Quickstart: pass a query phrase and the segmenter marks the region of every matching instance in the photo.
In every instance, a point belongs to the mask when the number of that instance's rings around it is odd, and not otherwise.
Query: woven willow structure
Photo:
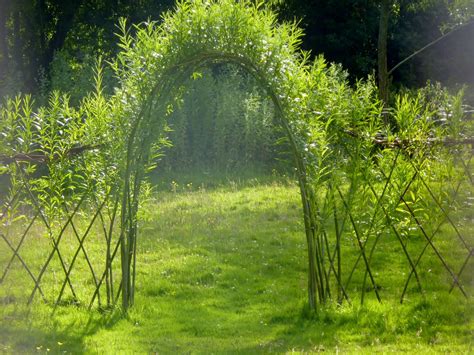
[[[34,115],[27,100],[9,103],[4,110],[4,118],[12,122],[11,141],[17,142],[8,155],[3,156],[4,170],[11,178],[11,190],[2,201],[0,236],[4,243],[0,261],[2,294],[18,299],[22,293],[15,286],[19,279],[29,278],[31,287],[27,300],[31,302],[38,297],[56,304],[81,302],[102,307],[113,306],[120,300],[125,311],[134,302],[138,233],[137,212],[139,208],[141,185],[154,151],[159,148],[169,113],[181,97],[183,85],[203,67],[226,62],[241,67],[255,78],[274,105],[292,152],[300,188],[308,256],[308,303],[312,309],[332,298],[342,302],[359,296],[362,303],[367,292],[382,300],[381,280],[385,265],[376,270],[378,246],[388,238],[399,240],[400,258],[406,261],[407,283],[401,286],[401,300],[413,281],[421,291],[424,279],[419,266],[424,257],[443,264],[450,281],[447,286],[468,294],[461,281],[472,255],[471,241],[452,212],[463,208],[462,203],[472,191],[472,143],[462,137],[463,130],[428,119],[429,110],[406,98],[401,98],[396,108],[397,136],[392,135],[383,127],[382,106],[376,98],[376,88],[370,80],[350,89],[340,68],[327,65],[321,57],[311,62],[308,54],[299,50],[301,31],[293,24],[277,25],[275,14],[252,1],[183,1],[158,24],[148,23],[133,27],[133,37],[125,22],[121,22],[120,53],[112,66],[121,84],[112,97],[102,96],[100,69],[97,75],[97,89],[78,109],[69,108],[66,99],[54,94],[49,105]],[[440,230],[456,235],[462,251],[445,256],[435,242]],[[410,237],[425,239],[424,249],[411,249]],[[353,248],[344,247],[344,239],[352,240]],[[407,105],[415,109],[404,115]]]

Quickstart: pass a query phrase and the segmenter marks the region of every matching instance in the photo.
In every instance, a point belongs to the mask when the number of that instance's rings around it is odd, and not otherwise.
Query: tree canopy
[[[138,23],[149,19],[160,21],[163,11],[173,8],[174,0],[149,1],[111,0],[91,1],[87,0],[69,1],[45,0],[3,0],[0,4],[0,96],[13,95],[19,91],[36,93],[53,89],[75,88],[78,98],[92,88],[91,82],[84,79],[91,67],[93,58],[99,53],[111,59],[119,50],[115,45],[116,26],[120,17],[126,17],[130,23]],[[380,1],[280,0],[264,2],[268,6],[277,9],[281,20],[297,20],[306,33],[302,38],[303,49],[311,50],[313,56],[323,53],[329,61],[341,63],[349,71],[352,81],[377,71],[377,38],[379,31]],[[428,43],[441,36],[443,32],[472,21],[472,6],[469,1],[447,2],[443,0],[419,1],[402,1],[391,1],[388,37],[388,69]],[[474,46],[470,40],[474,34],[474,25],[471,23],[410,61],[393,73],[393,84],[413,87],[424,85],[427,79],[438,80],[450,85],[474,82],[470,60],[474,53]],[[63,80],[64,75],[71,77],[72,82]]]

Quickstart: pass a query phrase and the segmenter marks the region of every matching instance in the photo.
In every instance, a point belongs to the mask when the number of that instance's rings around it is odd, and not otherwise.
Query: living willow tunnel
[[[394,240],[406,268],[406,283],[400,286],[400,300],[408,291],[421,292],[425,283],[434,281],[419,269],[424,259],[439,263],[447,273],[446,292],[455,289],[467,297],[469,290],[464,286],[472,252],[472,238],[459,223],[467,214],[451,212],[467,208],[465,202],[472,190],[472,139],[465,135],[472,128],[465,120],[460,97],[453,97],[438,111],[440,120],[432,116],[432,106],[406,96],[397,98],[393,119],[397,124],[395,134],[385,125],[376,88],[371,79],[349,87],[345,74],[338,65],[329,65],[320,57],[312,61],[309,54],[299,49],[302,32],[295,24],[278,24],[274,13],[254,1],[182,1],[158,23],[146,23],[129,28],[124,20],[120,24],[119,44],[121,51],[111,66],[119,80],[119,87],[110,98],[103,94],[100,62],[96,74],[96,89],[77,108],[69,107],[67,97],[54,93],[48,105],[34,113],[29,96],[9,101],[2,109],[6,136],[2,171],[10,178],[10,189],[3,201],[0,235],[4,243],[1,256],[3,293],[21,294],[18,280],[27,278],[32,286],[26,300],[31,303],[37,296],[56,304],[83,302],[101,307],[115,305],[120,299],[125,310],[134,302],[138,233],[137,212],[140,205],[141,185],[170,115],[170,109],[180,98],[184,84],[204,67],[218,63],[229,63],[240,67],[255,79],[272,102],[288,139],[300,187],[308,260],[308,304],[313,309],[332,299],[342,302],[374,297],[382,302],[385,265],[380,263],[378,249],[387,239]],[[409,238],[422,238],[421,248],[412,248]],[[438,236],[441,230],[454,236],[448,243]]]

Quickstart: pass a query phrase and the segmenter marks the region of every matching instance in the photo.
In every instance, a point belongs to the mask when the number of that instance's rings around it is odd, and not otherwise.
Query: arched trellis
[[[47,300],[51,295],[41,288],[53,263],[63,278],[51,293],[55,303],[60,305],[68,291],[73,302],[88,299],[90,305],[114,305],[121,295],[124,310],[133,303],[136,276],[137,222],[141,185],[152,144],[159,138],[167,118],[167,110],[179,96],[180,89],[194,72],[212,63],[230,63],[241,67],[254,77],[274,104],[294,157],[300,187],[308,257],[308,302],[312,310],[336,293],[338,301],[350,300],[348,289],[354,274],[362,264],[361,303],[364,298],[367,282],[377,298],[382,299],[371,265],[383,231],[390,230],[399,247],[409,274],[402,295],[402,301],[413,274],[419,288],[421,283],[417,267],[427,248],[432,250],[457,288],[466,294],[460,279],[473,254],[469,239],[457,227],[448,211],[462,189],[472,189],[470,142],[459,142],[459,130],[450,131],[448,126],[437,139],[432,137],[436,125],[420,126],[420,117],[429,112],[416,107],[411,121],[399,119],[399,138],[383,135],[381,108],[373,84],[369,81],[350,90],[338,66],[327,66],[321,58],[310,63],[308,54],[299,50],[301,31],[293,24],[277,25],[275,14],[252,1],[181,1],[174,11],[165,15],[161,24],[151,23],[133,27],[133,37],[124,20],[120,24],[120,45],[122,49],[112,67],[119,79],[120,87],[112,97],[107,99],[101,94],[101,74],[97,75],[97,92],[86,99],[78,110],[72,110],[56,96],[43,116],[31,114],[26,103],[11,108],[26,123],[21,127],[31,126],[37,116],[54,118],[48,129],[54,132],[54,119],[72,117],[63,127],[71,127],[67,137],[61,137],[40,154],[17,154],[4,159],[16,183],[5,203],[1,219],[6,226],[19,213],[30,217],[14,237],[2,229],[0,235],[11,252],[1,279],[2,285],[11,271],[13,260],[18,260],[33,282],[29,302],[38,294]],[[467,253],[462,265],[450,265],[433,240],[439,229],[427,230],[426,222],[413,208],[419,201],[409,200],[412,192],[421,193],[436,204],[444,222],[451,227]],[[34,268],[20,255],[30,231],[36,230],[48,235],[52,248],[46,250],[41,263]],[[426,167],[437,163],[429,158],[453,149],[444,145],[450,142],[454,144],[466,174],[460,174],[454,160],[446,157],[455,172],[435,173],[428,179]],[[401,208],[426,242],[422,250],[410,250],[402,234],[397,213]],[[447,204],[441,203],[429,179],[452,181],[453,192]],[[353,239],[357,257],[350,265],[344,265],[345,252],[341,247],[344,234]],[[74,271],[81,262],[92,282],[88,292],[77,290],[75,280],[83,281]],[[35,163],[46,163],[50,173],[39,181],[29,171]],[[92,233],[102,234],[105,240],[99,247],[87,248],[87,241]],[[34,131],[32,142],[41,147],[46,146],[42,135]],[[402,97],[396,109],[401,112],[404,105],[415,105]],[[80,179],[67,179],[70,170],[77,171]],[[91,220],[81,221],[80,212],[88,211]],[[64,250],[69,243],[76,243],[73,251]],[[347,277],[342,277],[342,266],[350,270]],[[19,152],[29,152],[29,146],[19,146]],[[410,176],[401,176],[408,169]],[[104,145],[103,136],[110,137]]]
[[[156,122],[156,116],[163,118],[169,103],[173,103],[177,90],[194,71],[207,64],[222,62],[238,65],[254,77],[272,101],[279,116],[281,124],[288,137],[299,179],[308,249],[310,277],[309,282],[309,301],[312,308],[316,307],[317,287],[315,241],[314,232],[317,228],[312,209],[316,202],[306,178],[305,159],[302,154],[307,143],[304,118],[310,113],[304,99],[309,97],[316,77],[311,75],[312,68],[307,60],[308,56],[298,49],[302,32],[294,25],[277,26],[275,14],[263,8],[263,3],[224,1],[210,2],[208,1],[180,2],[174,12],[164,16],[162,25],[156,26],[151,24],[140,29],[133,44],[128,34],[125,23],[121,24],[123,34],[121,42],[124,49],[116,64],[116,71],[121,73],[122,95],[142,97],[130,105],[137,107],[128,139],[122,206],[122,275],[132,275],[124,280],[123,303],[125,308],[133,301],[134,275],[133,270],[136,240],[136,214],[143,168],[147,161],[150,145],[160,133],[153,127],[162,127],[163,122]],[[155,68],[141,75],[140,68]],[[148,45],[157,49],[143,52]],[[137,95],[137,88],[142,94]]]
[[[124,258],[121,265],[127,265],[127,269],[123,269],[121,273],[131,275],[125,282],[129,285],[123,289],[123,304],[125,308],[133,301],[135,256],[137,224],[136,216],[139,200],[140,183],[143,178],[143,169],[149,159],[150,145],[156,137],[155,130],[150,126],[154,125],[154,116],[158,105],[158,111],[162,110],[172,101],[177,89],[190,77],[192,73],[206,65],[218,63],[231,63],[241,67],[254,77],[266,92],[275,106],[282,127],[286,133],[294,160],[301,194],[304,223],[307,239],[310,264],[309,269],[314,271],[315,265],[312,256],[314,256],[313,235],[315,228],[309,193],[309,186],[306,179],[305,165],[293,131],[282,107],[281,101],[268,85],[263,74],[256,65],[245,58],[237,55],[216,52],[212,53],[204,52],[193,54],[192,58],[188,58],[182,63],[176,64],[163,75],[163,80],[153,88],[149,97],[132,129],[132,134],[129,139],[128,148],[127,164],[122,205],[122,216],[131,215],[128,219],[123,220],[124,234],[129,236],[122,241]],[[312,277],[309,282],[309,294],[310,304],[315,305],[316,286],[315,281]],[[134,182],[133,190],[129,184],[130,180]],[[132,267],[134,272],[129,272]]]

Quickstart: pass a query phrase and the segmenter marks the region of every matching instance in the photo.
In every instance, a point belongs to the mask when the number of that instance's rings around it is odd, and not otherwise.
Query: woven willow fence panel
[[[328,203],[334,204],[334,220],[336,236],[329,239],[323,227],[321,243],[326,243],[329,266],[325,271],[324,279],[330,279],[332,273],[336,276],[341,274],[340,265],[335,269],[334,261],[336,253],[342,253],[341,259],[351,259],[343,256],[347,251],[339,251],[337,243],[332,247],[326,240],[338,240],[351,234],[359,251],[354,263],[346,266],[346,276],[337,281],[339,295],[338,300],[349,299],[348,289],[355,286],[359,291],[359,298],[362,304],[366,293],[371,293],[381,302],[385,288],[399,289],[401,304],[410,289],[420,293],[435,288],[445,281],[448,291],[458,290],[463,296],[469,297],[463,282],[472,287],[472,276],[467,271],[472,255],[473,196],[472,139],[458,140],[439,142],[379,141],[374,143],[392,151],[385,155],[385,161],[372,164],[372,170],[361,172],[370,176],[363,176],[357,187],[348,182],[346,189],[333,185],[325,192]],[[385,260],[378,249],[395,238],[399,245],[399,257],[405,261],[405,282],[401,285],[392,283],[393,273],[390,260]],[[440,264],[445,274],[431,274],[433,264]],[[452,165],[446,170],[437,168],[436,164],[446,164],[448,156]],[[363,273],[355,277],[358,269]]]
[[[21,163],[15,162],[19,173],[18,189],[12,193],[4,200],[1,221],[0,236],[4,244],[2,250],[0,283],[8,300],[19,302],[24,301],[31,303],[37,296],[48,303],[59,304],[73,304],[89,302],[91,307],[95,302],[99,307],[114,304],[119,296],[121,276],[116,258],[119,245],[115,222],[118,204],[113,202],[109,194],[101,196],[86,190],[76,195],[74,200],[61,205],[61,217],[53,219],[45,213],[45,208]]]
[[[119,42],[122,51],[112,66],[121,86],[111,98],[102,96],[100,68],[96,78],[97,88],[76,111],[68,107],[67,103],[53,97],[49,107],[33,113],[25,103],[7,105],[2,114],[9,120],[10,154],[2,157],[3,171],[11,178],[11,190],[3,196],[0,223],[1,252],[0,257],[0,292],[4,302],[43,300],[56,305],[78,303],[101,308],[114,306],[118,301],[125,310],[133,304],[137,265],[138,219],[141,185],[155,148],[159,150],[169,112],[179,101],[183,86],[190,77],[198,77],[201,68],[222,63],[237,65],[253,76],[273,103],[289,143],[300,188],[308,259],[308,304],[313,309],[330,300],[351,302],[373,296],[382,302],[386,288],[397,288],[402,302],[408,292],[426,292],[433,284],[446,283],[446,293],[455,290],[467,297],[468,270],[472,254],[472,204],[473,184],[472,139],[466,136],[466,129],[451,129],[451,123],[439,123],[429,117],[431,110],[401,97],[392,114],[399,129],[396,136],[388,133],[375,85],[369,80],[351,89],[340,67],[328,65],[321,57],[310,62],[308,53],[299,50],[302,32],[293,24],[277,25],[275,14],[251,1],[180,2],[174,11],[165,15],[161,24],[149,23],[134,27],[134,37],[123,20]],[[396,240],[399,259],[405,262],[406,282],[402,285],[393,284],[390,263],[379,250],[391,240]],[[432,275],[429,265],[442,264],[446,275]],[[423,247],[412,241],[422,237]]]
[[[391,238],[396,238],[400,243],[400,256],[406,258],[406,283],[397,286],[401,291],[399,300],[403,300],[410,285],[416,285],[417,292],[430,287],[430,282],[437,281],[439,274],[432,279],[422,260],[430,258],[441,264],[445,270],[446,290],[451,292],[455,289],[467,297],[462,280],[470,280],[469,270],[472,254],[472,235],[467,234],[473,222],[472,206],[473,198],[472,144],[451,144],[442,148],[445,153],[455,155],[455,164],[457,178],[438,180],[434,177],[420,173],[420,168],[427,159],[433,159],[437,156],[411,156],[409,160],[410,170],[404,172],[408,177],[403,180],[396,178],[398,162],[406,152],[406,147],[393,147],[392,161],[387,165],[378,167],[382,180],[375,186],[368,179],[364,197],[368,203],[362,206],[373,212],[367,221],[356,221],[353,216],[356,212],[349,207],[350,192],[337,187],[325,193],[335,196],[332,202],[340,205],[334,217],[339,228],[334,236],[323,233],[320,237],[322,251],[325,262],[321,277],[324,282],[332,285],[326,291],[337,290],[339,299],[351,302],[350,290],[354,284],[362,291],[362,300],[366,292],[374,293],[379,300],[383,298],[383,286],[389,282],[390,270],[378,269],[375,265],[383,255],[377,255],[377,244],[384,242],[384,232],[389,229]],[[120,215],[117,210],[119,202],[108,195],[99,198],[87,191],[79,195],[75,204],[70,207],[62,206],[65,215],[60,222],[48,220],[26,174],[22,172],[20,186],[3,204],[0,234],[2,241],[1,278],[2,296],[13,301],[31,302],[36,297],[55,304],[76,303],[80,302],[101,307],[116,304],[122,290],[122,278],[120,262],[120,240],[117,226]],[[410,223],[404,225],[396,224],[384,201],[392,190],[396,193],[398,213],[406,215]],[[357,244],[352,250],[339,250],[336,241],[354,233]],[[354,254],[354,248],[359,250],[355,263],[343,266],[348,269],[343,278],[339,260],[343,261],[345,253]],[[415,233],[426,242],[422,248],[412,249],[407,234],[416,229]],[[436,206],[437,214],[427,221],[419,206],[425,204]],[[447,243],[442,239],[445,234],[453,238],[460,247],[453,253],[452,242]],[[414,201],[411,191],[415,185],[421,199]],[[358,268],[364,278],[355,281]],[[385,226],[377,233],[371,233],[381,225]],[[21,163],[16,163],[20,171]]]

